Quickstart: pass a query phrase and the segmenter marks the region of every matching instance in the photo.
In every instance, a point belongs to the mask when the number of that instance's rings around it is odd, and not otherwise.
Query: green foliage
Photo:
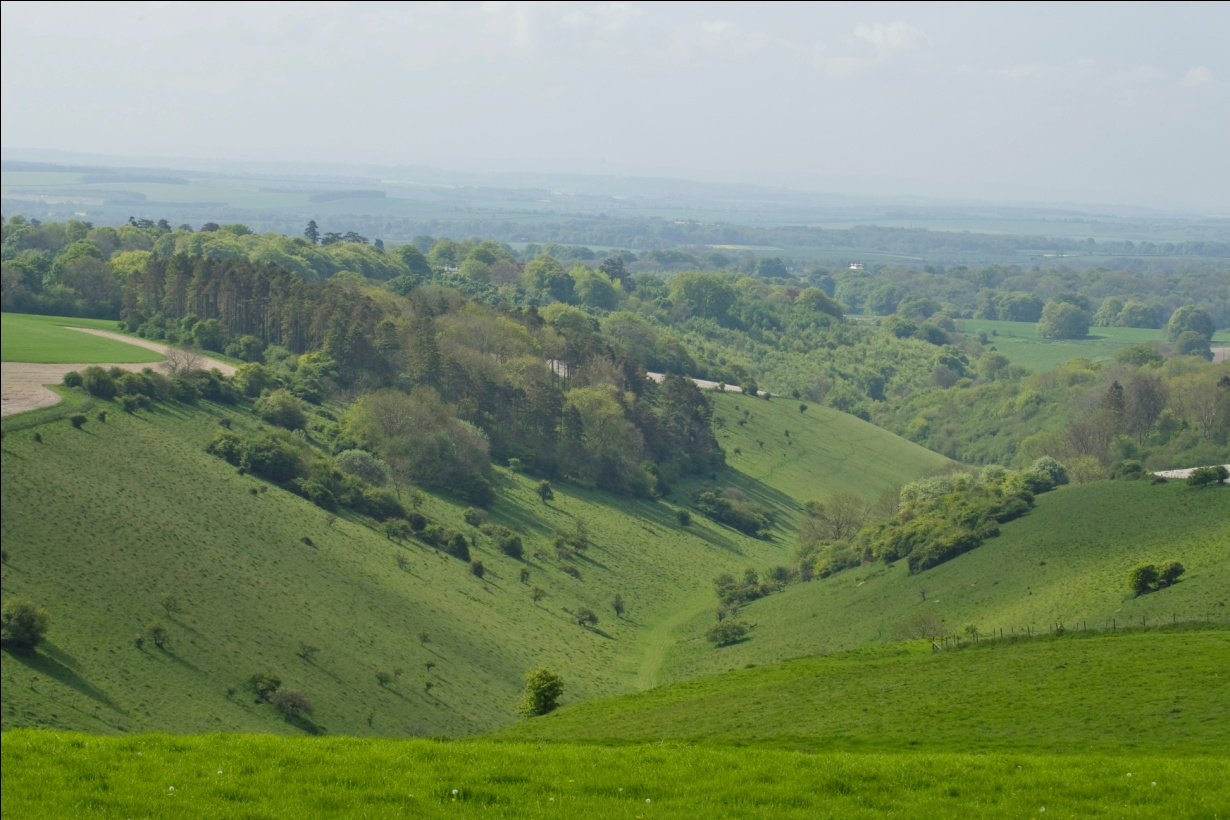
[[[768,538],[773,522],[773,511],[767,507],[747,500],[740,491],[734,488],[716,488],[703,484],[693,497],[693,502],[702,513],[716,521],[726,524],[746,534],[759,538]]]
[[[84,414],[76,413],[69,416],[70,424],[76,429],[82,429],[88,420]]]
[[[97,366],[87,367],[81,374],[82,384],[87,393],[97,398],[109,400],[117,395],[118,390],[115,380],[109,372]]]
[[[74,388],[83,386],[83,377],[78,371],[69,371],[63,376],[61,384],[68,388]]]
[[[1218,466],[1197,468],[1187,477],[1187,485],[1194,487],[1214,486],[1227,481],[1230,477],[1230,473],[1225,466],[1219,465]]]
[[[726,646],[737,643],[745,639],[749,630],[748,624],[742,621],[726,619],[715,624],[706,632],[706,639],[718,647]]]
[[[1146,593],[1154,589],[1160,579],[1157,567],[1153,564],[1141,564],[1133,568],[1129,574],[1129,587],[1138,595]]]
[[[50,618],[46,610],[26,598],[16,597],[5,601],[0,612],[0,646],[21,650],[32,650],[43,641],[50,623]]]
[[[1079,306],[1066,302],[1051,300],[1043,309],[1037,330],[1039,336],[1052,339],[1080,339],[1088,334],[1090,323],[1090,315]]]
[[[303,429],[307,422],[307,418],[304,402],[287,389],[282,388],[273,391],[262,396],[255,402],[254,407],[258,415],[267,422],[291,430]]]
[[[268,700],[274,693],[280,689],[282,681],[280,677],[270,672],[264,671],[252,674],[248,682],[258,696],[264,700]]]
[[[314,713],[314,706],[309,698],[299,690],[279,688],[268,697],[269,703],[288,720],[292,721],[304,718]]]
[[[539,667],[526,674],[526,687],[518,711],[524,717],[535,717],[544,715],[556,709],[564,687],[563,679],[547,667]]]

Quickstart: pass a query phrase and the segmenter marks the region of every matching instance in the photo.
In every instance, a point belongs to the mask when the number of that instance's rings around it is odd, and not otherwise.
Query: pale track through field
[[[96,366],[108,369],[115,367],[136,372],[148,367],[165,367],[165,363],[75,363],[55,364],[3,362],[0,367],[0,416],[5,417],[57,404],[62,398],[45,386],[60,383],[67,372]],[[183,352],[163,344],[96,329],[68,328],[78,331],[149,349],[165,356],[172,351]],[[199,355],[197,367],[205,369],[217,369],[226,376],[234,375],[234,366]]]

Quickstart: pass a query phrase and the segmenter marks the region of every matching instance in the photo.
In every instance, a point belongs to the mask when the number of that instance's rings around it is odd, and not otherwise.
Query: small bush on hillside
[[[146,628],[145,633],[153,642],[157,648],[161,649],[165,648],[169,638],[169,634],[165,626],[156,621],[150,623]]]
[[[70,388],[82,387],[83,383],[83,376],[77,371],[69,371],[63,376],[62,381],[63,386]]]
[[[573,611],[573,616],[579,626],[595,626],[598,622],[598,616],[590,609],[583,607]]]
[[[462,533],[455,533],[448,539],[447,546],[447,550],[448,554],[459,559],[468,561],[470,557],[468,541]]]
[[[1159,565],[1158,570],[1159,580],[1163,586],[1169,586],[1176,582],[1179,577],[1185,572],[1185,568],[1180,562],[1173,560],[1168,560]]]
[[[1189,476],[1187,480],[1188,485],[1194,487],[1202,487],[1216,485],[1230,478],[1230,473],[1225,466],[1218,466],[1214,467],[1204,467],[1194,470]]]
[[[487,519],[487,513],[483,510],[472,507],[468,507],[463,512],[463,519],[469,525],[475,527],[481,527]]]
[[[269,672],[256,672],[249,679],[249,683],[252,687],[260,699],[267,700],[281,687],[281,680],[279,676]]]
[[[70,416],[70,422],[75,429],[81,429],[87,421],[87,417],[82,414],[74,414]]]
[[[314,712],[314,706],[305,694],[297,690],[287,689],[278,689],[269,696],[268,701],[288,720],[294,720],[310,715]]]
[[[287,390],[279,389],[264,395],[255,402],[254,407],[258,415],[267,422],[289,429],[302,429],[306,423],[306,415],[304,402]]]
[[[427,520],[422,514],[416,513],[412,513],[407,519],[411,528],[415,532],[422,532],[427,526]]]
[[[485,568],[481,560],[473,560],[470,565],[470,570],[473,575],[480,579],[484,577],[485,572]]]
[[[554,499],[554,494],[553,489],[549,481],[543,480],[538,483],[536,488],[536,492],[542,502],[545,503]]]
[[[540,667],[526,674],[527,684],[518,711],[524,718],[544,715],[557,708],[559,698],[563,695],[564,680],[549,668]]]
[[[733,620],[723,620],[710,628],[706,634],[706,638],[718,647],[730,645],[743,640],[747,635],[749,628],[745,622]]]
[[[26,598],[14,598],[5,602],[0,613],[0,645],[21,650],[33,649],[42,642],[49,626],[50,619],[47,611]]]
[[[85,369],[81,375],[83,388],[91,395],[98,398],[109,400],[117,396],[118,390],[115,378],[107,371],[96,365]]]
[[[1159,581],[1159,574],[1156,566],[1152,564],[1142,564],[1133,568],[1129,575],[1129,584],[1132,590],[1138,595],[1144,594],[1152,590]]]

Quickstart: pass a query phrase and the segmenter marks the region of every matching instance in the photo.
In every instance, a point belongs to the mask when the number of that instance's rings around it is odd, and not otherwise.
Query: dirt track
[[[138,372],[147,367],[159,367],[165,370],[165,363],[116,363],[39,364],[31,363],[4,362],[0,367],[0,416],[5,417],[56,404],[61,398],[44,385],[59,383],[67,372],[93,366],[99,366],[107,369],[114,367]],[[165,355],[173,349],[158,343],[95,329],[71,328],[80,331],[149,349]],[[199,357],[199,367],[207,369],[216,368],[225,375],[233,375],[235,367],[206,357]]]
[[[1219,363],[1221,362],[1230,361],[1230,347],[1212,347],[1213,361]]]

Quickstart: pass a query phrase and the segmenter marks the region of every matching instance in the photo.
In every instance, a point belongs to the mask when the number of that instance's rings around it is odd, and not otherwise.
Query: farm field
[[[1154,753],[1106,754],[1085,751],[1053,756],[1025,753],[896,752],[880,753],[825,752],[808,754],[755,747],[731,748],[670,743],[619,747],[478,741],[381,740],[210,735],[182,737],[155,735],[112,738],[23,730],[3,735],[3,795],[6,817],[80,817],[173,816],[200,818],[342,816],[383,817],[579,817],[594,818],[719,817],[748,818],[1018,816],[1094,817],[1223,816],[1230,776],[1225,756],[1172,757]]]
[[[1035,371],[1049,370],[1073,358],[1082,357],[1096,361],[1108,359],[1124,347],[1154,343],[1167,343],[1164,329],[1119,328],[1113,327],[1091,327],[1087,338],[1078,340],[1043,339],[1037,335],[1036,323],[999,321],[976,319],[957,320],[957,328],[964,333],[974,333],[983,329],[988,335],[988,344],[993,346],[1013,363]],[[1223,331],[1213,336],[1213,345],[1230,344],[1230,333]]]
[[[27,315],[0,312],[0,348],[3,362],[60,363],[140,363],[161,361],[163,357],[155,352],[141,347],[69,329],[74,326],[118,332],[117,322],[105,320]]]
[[[1146,482],[1102,482],[1061,488],[1037,497],[1037,508],[1021,518],[1003,525],[1001,534],[974,550],[920,574],[911,576],[904,560],[890,566],[880,562],[843,571],[829,577],[795,585],[744,606],[739,617],[758,626],[742,642],[717,650],[703,637],[714,621],[715,596],[709,595],[710,607],[679,627],[676,650],[664,670],[665,679],[676,680],[814,654],[834,652],[899,640],[920,617],[939,621],[945,634],[961,634],[972,624],[984,635],[1051,631],[1057,623],[1076,630],[1189,621],[1230,622],[1230,598],[1224,583],[1230,564],[1224,545],[1230,542],[1230,486],[1197,491],[1178,480],[1154,486]],[[1137,597],[1127,588],[1127,573],[1138,563],[1178,560],[1188,569],[1182,580],[1168,589]]]

